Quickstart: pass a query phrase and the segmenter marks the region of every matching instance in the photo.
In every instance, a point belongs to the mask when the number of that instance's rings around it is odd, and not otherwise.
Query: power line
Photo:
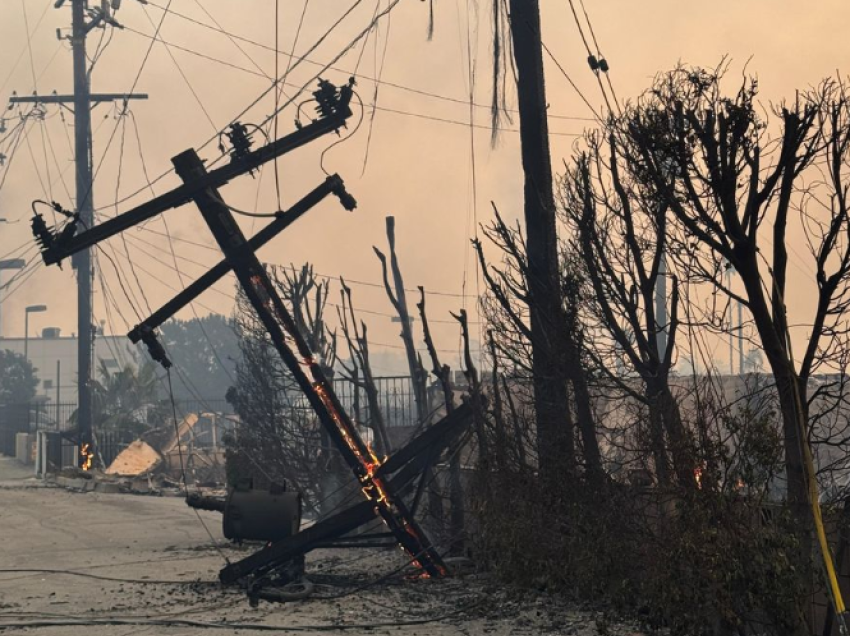
[[[121,182],[121,177],[123,170],[125,149],[126,133],[126,125],[127,119],[126,108],[123,108],[120,117],[122,122],[121,127],[121,137],[119,149],[119,157],[117,169],[117,174],[115,190],[115,200],[118,201]],[[126,233],[121,232],[120,235],[128,260],[131,272],[149,313],[152,311],[143,289],[129,253],[129,245],[128,247]]]
[[[294,96],[290,98],[282,105],[275,107],[273,112],[260,123],[259,127],[265,126],[280,112],[294,102],[312,82],[316,80],[329,67],[348,52],[366,32],[362,32],[327,65],[303,85]],[[307,51],[305,55],[308,55],[316,50],[342,22],[364,0],[357,0],[321,35]],[[228,123],[233,123],[261,101],[272,90],[277,91],[281,78],[275,78],[275,81]],[[379,19],[390,12],[401,0],[395,0],[390,6],[375,19]],[[301,57],[289,68],[290,72],[296,68],[305,57]],[[217,136],[208,140],[202,145],[201,150],[214,140]],[[224,152],[216,161],[226,156]],[[374,21],[369,26],[373,27]]]
[[[365,80],[389,87],[423,96],[453,103],[467,107],[468,99],[456,98],[392,82],[379,78],[357,73],[345,68],[330,66],[330,70],[350,75],[355,75]],[[173,10],[170,11],[172,15],[190,22],[207,29],[221,33],[233,39],[244,42],[265,50],[274,52],[274,48],[259,42],[207,24]],[[548,118],[581,121],[595,121],[595,118],[550,114]],[[293,56],[311,65],[322,66],[322,64],[303,56]],[[473,103],[474,107],[490,110],[491,106],[487,104]],[[149,5],[162,10],[161,6],[149,0]],[[519,112],[514,109],[506,109],[510,112]]]
[[[28,135],[27,123],[29,120],[29,115],[26,115],[23,120],[11,147],[11,151],[6,160],[4,166],[3,176],[0,180],[0,190],[2,190],[12,166],[13,161],[24,135]]]
[[[167,46],[232,69],[247,73],[254,76],[268,78],[268,75],[260,71],[255,71],[231,62],[214,57],[185,46],[166,41],[160,38],[155,39]],[[365,107],[374,110],[382,111],[399,115],[459,126],[470,127],[469,122],[403,110],[379,106],[375,103],[365,104]],[[550,131],[550,136],[581,137],[583,133],[554,132]],[[127,31],[148,39],[154,40],[153,36],[141,32],[129,27],[124,27]],[[281,80],[279,84],[304,90],[304,86],[291,83]],[[513,128],[500,128],[500,132],[519,133],[519,129]],[[490,130],[489,126],[478,124],[473,124],[473,128]],[[276,107],[274,111],[278,112],[291,103],[292,98],[282,107]],[[273,120],[276,115],[272,114],[267,120]],[[384,83],[379,80],[372,80],[379,84]],[[549,115],[550,119],[558,117]],[[587,118],[574,118],[585,120]],[[469,102],[465,102],[468,107]]]
[[[282,89],[291,70],[295,51],[301,34],[309,4],[309,0],[305,0],[293,40],[291,51],[288,57],[287,66],[282,78],[279,73],[279,59],[280,55],[279,44],[279,0],[275,0],[275,78],[281,77],[279,81],[275,80],[279,85],[275,90],[274,102],[275,114],[273,125],[273,131],[274,139],[278,138],[279,106]],[[279,166],[279,156],[274,158],[274,175],[278,209],[282,208],[281,197]]]
[[[38,181],[42,192],[43,197],[50,200],[52,197],[48,192],[35,158],[29,138],[29,131],[24,135],[24,140]]]
[[[35,72],[35,66],[32,45],[32,39],[29,27],[26,5],[26,0],[21,0],[21,5],[24,21],[26,40],[26,46],[28,51],[30,63],[30,68],[34,89],[37,94],[38,91],[37,84],[37,80]]]
[[[202,101],[183,70],[175,58],[170,46],[160,38],[159,40],[164,46],[169,56],[199,107],[207,119],[214,131],[218,132],[219,130]],[[155,24],[151,18],[146,8],[142,4],[142,8],[146,17],[153,27]],[[152,38],[152,42],[157,41],[156,37],[161,29],[157,27]]]
[[[541,40],[541,46],[571,86],[594,115],[598,122],[604,125],[604,122],[597,112],[572,79],[558,59],[554,55],[542,39]]]
[[[596,49],[598,58],[602,59],[601,49],[597,40],[593,26],[585,6],[584,0],[580,0],[581,6],[593,41]],[[620,108],[619,102],[608,70],[605,70],[604,73],[614,101],[615,105]]]
[[[212,21],[228,38],[239,51],[262,73],[263,69],[259,65],[238,43],[235,38],[223,31],[223,29],[219,23],[202,4],[201,0],[195,0],[195,3]],[[267,76],[269,80],[272,78]],[[175,11],[174,15],[177,15]],[[157,6],[157,8],[162,8]]]
[[[159,259],[154,255],[141,248],[137,244],[136,249],[162,266],[170,269],[179,273],[175,267],[167,264]],[[356,311],[369,315],[373,315],[391,319],[397,317],[393,314],[374,310],[359,309]],[[235,294],[228,293],[220,290],[214,287],[209,287],[210,290],[231,301],[235,300]],[[382,285],[353,280],[346,278],[346,284],[350,283],[383,288]],[[429,319],[429,323],[446,324],[458,324],[453,320]],[[203,267],[208,269],[208,266],[188,259],[177,254],[177,259],[182,260],[186,260],[198,266]],[[314,275],[324,279],[337,281],[340,277],[333,277],[319,274],[314,272]],[[146,270],[140,267],[142,271],[161,282],[162,280]],[[167,250],[158,247],[154,244],[145,242],[145,244],[164,252]],[[286,266],[280,265],[280,267],[294,271],[299,271],[293,266]],[[332,307],[342,307],[339,304],[328,301],[327,304]],[[215,310],[198,303],[205,309],[216,314]],[[130,241],[137,241],[142,240],[137,237],[130,237]],[[173,287],[163,282],[166,286],[175,291],[180,291]],[[461,294],[451,294],[452,297],[461,297]],[[175,237],[174,240],[180,240]],[[412,292],[415,290],[406,290]]]
[[[374,25],[375,21],[379,20],[386,15],[398,4],[400,0],[394,0],[389,6],[375,18],[368,28],[355,37],[330,63],[326,65],[306,83],[302,86],[296,94],[279,107],[261,123],[259,127],[266,125],[279,112],[294,102],[312,82],[319,78],[321,74],[345,55]],[[355,0],[354,4],[315,42],[305,55],[312,53],[330,34],[363,0]],[[228,123],[228,125],[233,123],[246,114],[249,110],[255,106],[271,91],[278,88],[279,77],[274,82],[232,119]],[[220,137],[223,131],[218,132],[204,142],[198,149],[201,150]],[[142,35],[151,39],[151,43],[144,61],[143,66],[155,41],[159,39],[159,30],[152,36]],[[173,172],[173,167],[154,179],[153,184]],[[142,188],[120,201],[122,202],[134,197],[146,188]],[[209,165],[213,165],[225,157],[227,153],[223,153]],[[163,15],[163,20],[169,9],[172,0],[170,0]],[[304,58],[299,58],[290,70],[294,69]]]
[[[177,418],[177,410],[173,390],[171,375],[171,370],[167,366],[166,370],[169,398],[172,410],[174,427],[180,464],[182,481],[184,488],[185,496],[188,502],[188,485],[185,468],[181,441],[180,440],[180,430]],[[212,544],[216,549],[226,564],[230,564],[229,560],[219,546],[213,535],[195,507],[190,506],[195,514],[197,519],[209,537]]]
[[[399,115],[459,126],[466,128],[482,129],[491,130],[489,126],[445,118],[413,112],[399,110],[381,106],[376,106],[372,104],[366,104],[365,107]],[[577,137],[582,137],[583,133],[553,132],[549,131],[551,136]],[[519,129],[511,128],[499,128],[500,132],[507,132],[519,134]]]
[[[179,237],[172,237],[172,240],[208,250],[220,255],[220,251],[216,248],[206,244]],[[344,277],[347,284],[350,283],[357,285],[380,289],[384,289],[383,283],[366,281]],[[430,296],[436,296],[452,298],[464,298],[464,293],[431,290],[425,289],[426,294]],[[338,281],[342,275],[330,275],[317,272],[313,273],[318,277],[328,280]],[[185,256],[178,255],[177,258],[184,261],[189,262],[200,267],[209,268],[209,265],[195,261]],[[141,231],[168,238],[167,234],[152,229],[144,226]],[[133,237],[137,240],[141,240],[148,245],[166,253],[164,248],[157,246],[156,244],[144,241],[138,237]],[[279,263],[270,263],[296,272],[298,270],[292,265],[286,265]],[[419,289],[405,288],[405,292],[418,293]]]
[[[158,281],[173,291],[179,291],[179,290],[155,275],[137,263],[135,264],[142,272]],[[368,315],[374,315],[386,318],[394,318],[393,314],[366,309],[358,308],[356,312]],[[180,270],[175,266],[171,266],[161,261],[154,256],[142,249],[142,253],[153,259],[161,265],[176,272],[180,275]],[[370,344],[381,347],[395,349],[403,349],[403,345],[394,345],[386,343],[376,342],[370,342]],[[456,321],[452,320],[429,319],[429,323],[442,324],[456,324]],[[220,294],[229,300],[235,300],[234,296],[218,290],[213,287],[212,290]],[[202,307],[211,313],[217,313],[215,310],[200,303],[197,303]],[[337,303],[327,301],[328,306],[336,308],[343,308]],[[455,349],[438,349],[439,351],[449,353],[456,353]],[[227,368],[219,358],[218,363],[225,369]],[[208,336],[206,336],[209,344],[214,350],[214,347]],[[420,348],[421,352],[426,350],[424,348]],[[200,320],[196,313],[195,317]],[[126,318],[122,317],[126,323]]]
[[[374,129],[374,125],[378,102],[380,82],[383,76],[390,39],[391,27],[391,21],[388,16],[386,33],[384,39],[384,45],[379,69],[377,63],[378,31],[377,22],[375,28],[374,48],[375,54],[375,74],[377,78],[374,83],[374,90],[372,99],[373,107],[369,122],[368,132],[364,154],[361,176],[365,174],[368,161],[370,147]],[[380,2],[378,2],[375,9],[376,13],[380,7]],[[365,51],[366,44],[365,39],[363,49]]]
[[[568,0],[575,23],[578,29],[588,55],[588,62],[592,71],[595,76],[601,92],[610,113],[614,114],[600,76],[600,72],[604,72],[607,77],[607,63],[602,57],[594,33],[593,35],[594,43],[596,46],[597,56],[594,56],[586,37],[574,5],[574,0]],[[586,10],[582,1],[582,8],[589,27],[592,33],[592,27]],[[611,85],[609,77],[609,86]]]
[[[36,257],[28,261],[28,262],[24,270],[21,270],[19,278],[21,278],[20,282],[13,288],[5,293],[0,301],[0,303],[4,303],[26,284],[29,280],[39,269],[43,264],[40,258]],[[8,287],[8,283],[3,285],[3,289]]]
[[[30,53],[30,58],[32,61],[32,55],[31,40],[33,35],[40,25],[48,11],[53,3],[53,0],[48,0],[48,2],[41,14],[36,24],[31,32],[29,31],[28,26],[26,35],[27,41],[22,48],[12,68],[0,88],[0,94],[5,89],[17,69],[18,65],[29,49]],[[24,15],[26,21],[26,11],[24,5]],[[22,0],[22,6],[25,1],[26,0]]]
[[[194,307],[194,303],[190,303],[189,306],[198,323],[197,323],[213,354],[215,359],[231,381],[235,382],[234,378],[227,367],[221,360],[216,349],[208,335]],[[176,253],[171,238],[171,234],[165,216],[159,216],[162,222],[167,236],[170,251],[174,264],[174,269],[177,273],[180,284],[185,290],[185,285],[182,273],[178,266]],[[146,165],[140,139],[138,135],[138,131],[133,118],[134,128],[136,135],[137,148],[145,177],[147,178],[147,172]],[[125,239],[125,248],[127,251],[129,261],[129,249],[126,245],[126,233],[121,233],[122,239]],[[144,293],[137,278],[137,283],[144,298]],[[149,313],[153,313],[152,312],[145,296],[145,302],[148,306]],[[171,389],[170,374],[169,375],[169,390]],[[152,184],[148,183],[151,190],[153,192]],[[122,159],[123,157],[123,139],[122,141]],[[117,188],[116,190],[116,200],[117,198]]]
[[[303,90],[323,72],[328,69],[341,70],[333,66],[337,61],[354,46],[357,42],[368,34],[376,23],[393,8],[396,6],[397,2],[392,4],[372,21],[367,29],[362,32],[340,53],[329,63],[324,65],[321,71],[316,75],[306,84],[300,87],[298,93],[281,106],[276,109],[261,125],[268,123],[277,113],[291,104],[300,95]],[[212,61],[237,68],[242,71],[257,74],[249,69],[232,64],[172,43],[168,43],[171,47],[204,57]],[[269,92],[275,88],[275,82],[269,88],[264,91],[236,116],[230,123],[241,117],[253,107]],[[202,26],[221,32],[231,38],[249,42],[253,44],[257,43],[228,32],[222,29],[211,27],[203,23],[197,22]],[[319,43],[318,41],[304,56],[297,57],[296,63],[303,61],[316,65],[320,64],[309,59],[307,56]],[[151,36],[132,29],[127,27],[128,30],[144,37],[150,38],[152,43],[157,39],[161,39],[158,34]],[[122,203],[134,197],[147,188],[141,188],[118,202]],[[156,183],[172,172],[174,168],[170,168],[162,174],[151,182]],[[420,117],[419,113],[407,113],[404,111],[394,110],[398,114],[404,114],[416,117]],[[219,136],[216,135],[204,142],[201,148],[206,146]],[[408,88],[388,82],[381,82],[385,85],[400,88]],[[467,125],[466,123],[453,120],[445,120],[449,123],[453,123],[457,125]],[[468,106],[468,102],[463,100],[457,100],[446,98],[450,101],[455,101]],[[148,3],[163,10],[168,9],[171,3],[164,9],[154,3],[150,2]],[[326,34],[322,36],[321,40],[340,22],[338,21]],[[562,134],[572,136],[574,134],[562,133],[551,133],[554,135]],[[181,15],[176,12],[170,11],[171,15]],[[274,50],[264,45],[259,45],[264,48]],[[573,119],[585,120],[587,118],[579,118],[577,117]],[[225,155],[221,155],[216,161],[220,160]],[[375,82],[375,78],[366,78],[374,80]],[[420,116],[429,118],[431,116]],[[558,116],[551,116],[557,119]]]
[[[59,179],[68,200],[71,201],[73,197],[64,178],[64,172],[72,165],[69,161],[64,169],[60,166],[52,140],[45,126],[46,139],[55,165],[57,170],[57,179]]]
[[[123,277],[127,277],[124,273],[123,267],[119,268],[118,262],[118,253],[116,249],[112,247],[114,258],[106,251],[107,246],[103,244],[96,247],[110,263],[115,271],[116,280],[123,293],[125,298],[133,311],[136,315],[138,321],[142,321],[142,313],[137,306],[138,302],[134,294],[132,298],[130,292],[124,284]]]

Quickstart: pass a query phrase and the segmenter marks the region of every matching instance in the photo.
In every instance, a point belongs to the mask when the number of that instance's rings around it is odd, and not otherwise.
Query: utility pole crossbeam
[[[20,103],[49,104],[58,104],[62,105],[71,103],[76,105],[76,97],[72,95],[53,94],[49,95],[42,95],[34,94],[30,96],[22,96],[14,95],[10,97],[9,103],[13,104]],[[149,95],[141,93],[126,94],[116,93],[89,93],[89,103],[94,104],[105,102],[124,102],[132,100],[147,100]]]
[[[221,261],[145,320],[129,332],[128,336],[133,343],[145,342],[153,358],[158,360],[160,348],[156,342],[154,332],[157,328],[232,270],[231,266],[226,259]],[[336,174],[327,178],[324,182],[302,198],[285,212],[278,213],[273,221],[248,241],[251,250],[256,251],[331,194],[335,194],[343,203],[344,207],[353,209],[354,205],[344,187],[342,179]]]
[[[346,102],[344,107],[330,116],[318,120],[272,143],[205,174],[204,178],[190,184],[185,184],[104,222],[78,235],[56,237],[43,234],[46,227],[42,223],[33,229],[44,247],[42,254],[45,264],[55,264],[81,250],[85,249],[166,211],[191,202],[195,194],[209,187],[220,187],[237,177],[340,128],[351,114]]]
[[[36,213],[32,222],[33,232],[42,249],[42,257],[47,264],[57,263],[166,210],[192,201],[196,204],[226,259],[131,332],[131,337],[145,342],[155,358],[165,365],[170,365],[152,331],[155,327],[198,295],[231,269],[285,364],[307,398],[325,430],[356,477],[367,500],[364,507],[381,517],[399,544],[428,576],[442,576],[446,571],[442,560],[382,471],[382,463],[363,441],[270,280],[255,251],[330,193],[336,194],[345,208],[353,210],[357,203],[345,190],[340,178],[334,175],[275,220],[250,240],[245,237],[218,190],[219,186],[325,134],[338,131],[351,115],[352,83],[339,89],[321,79],[315,94],[320,118],[290,134],[252,152],[243,124],[233,123],[229,136],[234,147],[229,164],[208,172],[195,150],[188,150],[171,159],[177,174],[184,181],[183,185],[100,225],[76,234],[79,212],[59,235],[48,229],[42,216]]]
[[[59,95],[55,94],[49,95],[12,95],[9,99],[9,104],[75,104],[77,100],[74,95]],[[132,93],[128,94],[120,93],[89,93],[89,102],[93,104],[98,104],[102,102],[126,102],[132,99],[148,99],[147,93]]]

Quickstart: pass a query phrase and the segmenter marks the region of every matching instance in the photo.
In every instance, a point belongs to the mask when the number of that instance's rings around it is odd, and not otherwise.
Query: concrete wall
[[[35,460],[35,455],[36,435],[29,433],[18,433],[16,436],[16,452],[15,456],[18,461],[27,465],[32,465]]]

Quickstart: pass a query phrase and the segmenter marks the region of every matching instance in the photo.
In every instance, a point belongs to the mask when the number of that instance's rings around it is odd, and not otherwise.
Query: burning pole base
[[[249,557],[228,565],[220,571],[219,577],[222,583],[230,585],[252,578],[247,587],[255,591],[261,589],[266,576],[293,559],[303,557],[313,549],[343,544],[350,546],[354,538],[343,537],[354,530],[373,521],[381,512],[371,500],[364,500],[356,505],[285,538],[273,542]],[[470,424],[472,417],[472,406],[466,403],[423,432],[394,454],[376,470],[375,476],[386,481],[388,486],[399,499],[411,490],[416,478],[426,470],[432,458],[439,456],[441,451],[455,443]],[[416,560],[419,555],[413,554],[411,558]],[[373,537],[363,537],[367,540]]]

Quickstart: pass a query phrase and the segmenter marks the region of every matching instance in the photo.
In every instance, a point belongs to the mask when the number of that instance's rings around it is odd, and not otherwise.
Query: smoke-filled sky
[[[379,109],[356,113],[340,144],[330,136],[283,158],[278,165],[283,208],[320,183],[326,171],[340,173],[360,207],[350,214],[329,198],[261,252],[262,260],[283,265],[313,263],[317,272],[333,277],[331,301],[337,303],[339,274],[352,282],[355,304],[369,326],[373,351],[389,354],[376,361],[377,373],[397,371],[398,325],[390,322],[391,307],[380,286],[380,267],[371,246],[385,246],[384,217],[396,216],[398,250],[408,289],[424,284],[437,344],[450,364],[457,359],[458,331],[448,312],[466,306],[475,318],[476,268],[469,242],[477,225],[491,218],[491,200],[509,219],[521,218],[522,176],[515,119],[491,147],[489,127],[492,39],[490,3],[479,0],[434,0],[434,35],[427,40],[429,2],[402,0],[366,39],[362,39],[323,76],[340,83],[357,71],[359,99]],[[115,17],[126,29],[93,29],[88,40],[93,92],[145,92],[150,100],[131,103],[129,115],[106,103],[93,109],[95,201],[100,221],[180,183],[173,174],[146,185],[170,169],[169,158],[190,147],[200,148],[238,114],[243,122],[261,123],[275,107],[271,93],[240,115],[269,85],[275,73],[275,2],[271,0],[124,0]],[[585,0],[594,31],[620,101],[635,99],[657,73],[683,62],[714,67],[728,54],[735,74],[745,67],[760,78],[761,100],[768,106],[849,67],[844,35],[850,4],[834,0],[812,3],[766,0],[712,2]],[[183,206],[148,224],[104,245],[95,286],[95,317],[110,332],[121,333],[158,306],[219,258],[195,207]],[[29,121],[10,163],[0,169],[0,216],[16,224],[0,224],[0,259],[15,255],[33,243],[29,232],[30,201],[42,197],[73,207],[72,114],[52,105],[42,121]],[[0,5],[0,103],[13,93],[69,93],[72,88],[70,45],[56,39],[57,29],[67,36],[71,2],[56,10],[53,0],[4,0]],[[280,0],[278,74],[288,69],[290,51],[309,57],[288,73],[286,93],[292,96],[351,42],[389,1],[383,0]],[[76,331],[74,277],[67,263],[64,269],[39,267],[23,285],[13,284],[1,303],[3,336],[22,336],[25,305],[47,303],[49,312],[33,315],[31,330],[57,325],[66,333]],[[603,96],[586,62],[587,54],[566,0],[542,0],[544,42],[596,111],[605,113]],[[546,63],[553,161],[557,171],[584,129],[594,125],[592,111],[550,59]],[[221,190],[234,208],[271,212],[278,208],[274,174],[270,166],[254,178],[244,176]],[[198,315],[233,310],[233,280],[228,278],[194,305]],[[295,106],[284,109],[277,124],[280,135],[293,130]],[[19,110],[5,111],[7,132],[19,124]],[[356,6],[315,50],[310,50],[352,5]],[[215,140],[200,151],[205,159],[218,157]],[[242,219],[247,233],[263,222]],[[149,46],[159,24],[162,41]],[[805,269],[792,270],[792,286]],[[11,137],[0,146],[8,156]],[[475,105],[469,108],[470,79]],[[165,231],[172,233],[173,256]]]

